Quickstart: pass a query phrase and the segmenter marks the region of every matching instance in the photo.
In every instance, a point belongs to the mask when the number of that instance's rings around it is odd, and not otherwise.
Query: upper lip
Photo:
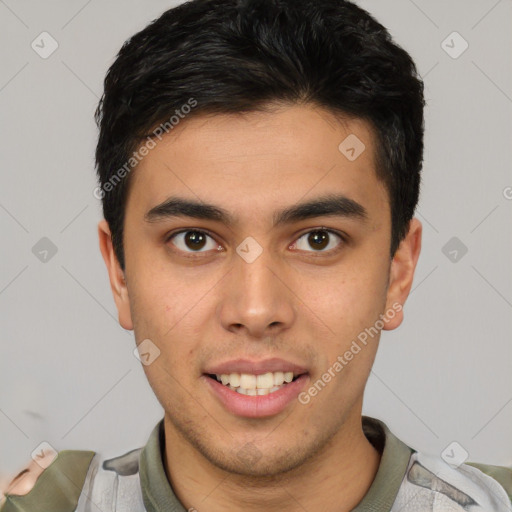
[[[278,358],[272,358],[259,361],[253,361],[246,359],[239,359],[231,360],[209,366],[204,373],[218,375],[236,373],[242,373],[258,375],[270,372],[275,372],[279,371],[286,372],[292,372],[296,375],[307,373],[307,369],[300,365]]]

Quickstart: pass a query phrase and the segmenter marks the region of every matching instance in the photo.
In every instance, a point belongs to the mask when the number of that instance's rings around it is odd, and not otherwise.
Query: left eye
[[[300,246],[307,244],[315,250],[310,252],[329,252],[337,246],[333,244],[331,238],[333,236],[343,241],[342,237],[331,230],[323,229],[316,229],[306,233],[299,237],[292,247],[296,247],[301,250],[307,250],[309,249]],[[301,245],[301,240],[305,241],[305,243]]]

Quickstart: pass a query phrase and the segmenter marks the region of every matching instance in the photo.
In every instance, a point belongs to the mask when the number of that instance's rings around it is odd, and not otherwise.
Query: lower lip
[[[207,375],[202,376],[215,394],[227,410],[236,415],[249,418],[261,418],[275,415],[283,411],[300,393],[309,379],[308,374],[303,374],[293,381],[285,385],[280,389],[266,395],[252,396],[240,394]]]

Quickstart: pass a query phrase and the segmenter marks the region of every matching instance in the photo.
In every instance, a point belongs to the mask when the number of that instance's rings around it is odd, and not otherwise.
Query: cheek
[[[138,278],[138,287],[134,286],[130,292],[130,299],[135,337],[138,343],[148,338],[157,346],[160,353],[156,361],[174,376],[188,374],[194,369],[188,364],[184,364],[185,361],[193,361],[197,357],[199,334],[202,326],[204,326],[205,304],[197,300],[205,293],[197,289],[190,294],[191,284],[166,281],[154,275],[147,275],[145,280]],[[158,371],[158,365],[145,367],[148,378],[167,379],[163,370]]]
[[[310,308],[311,312],[321,318],[333,333],[356,334],[359,330],[374,324],[385,305],[386,293],[386,278],[382,272],[367,273],[360,271],[355,271],[344,275],[340,272],[323,281],[317,279],[312,282],[302,279],[302,296],[307,297],[307,304]]]
[[[328,279],[322,280],[302,280],[301,293],[306,294],[308,308],[303,309],[315,324],[321,319],[316,335],[323,339],[322,348],[316,347],[324,356],[318,367],[322,373],[330,369],[336,376],[335,381],[344,385],[338,390],[347,398],[353,396],[362,391],[376,354],[380,332],[375,326],[385,308],[386,294],[386,273],[375,265],[357,266],[341,268]],[[333,364],[340,359],[343,367],[341,371],[335,371]],[[341,388],[345,389],[344,395]]]
[[[189,298],[186,292],[188,287],[169,276],[169,271],[161,271],[154,267],[149,269],[142,266],[136,273],[136,278],[131,280],[129,288],[129,294],[135,333],[145,337],[162,339],[171,334],[174,327],[190,308],[188,304]]]

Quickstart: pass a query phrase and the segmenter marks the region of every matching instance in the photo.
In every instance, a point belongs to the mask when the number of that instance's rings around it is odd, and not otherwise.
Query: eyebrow
[[[275,227],[300,221],[323,216],[333,216],[354,219],[364,221],[368,219],[368,212],[361,204],[343,195],[330,194],[307,202],[302,203],[274,212],[273,219],[273,226]],[[145,214],[144,219],[148,222],[156,222],[171,218],[188,217],[219,222],[229,226],[237,224],[237,219],[230,212],[219,206],[179,197],[171,197],[160,204],[152,208]]]

